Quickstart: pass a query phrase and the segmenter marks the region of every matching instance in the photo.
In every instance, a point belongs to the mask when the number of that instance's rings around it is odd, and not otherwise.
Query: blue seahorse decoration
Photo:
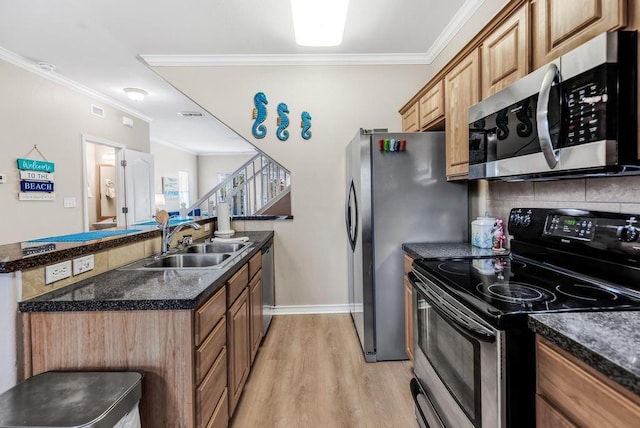
[[[277,137],[280,141],[284,141],[288,139],[289,135],[289,131],[286,130],[289,124],[289,119],[287,115],[289,112],[287,105],[284,103],[280,103],[277,108],[278,117],[277,121],[278,127],[276,133]]]
[[[301,114],[301,129],[302,127],[301,135],[303,139],[308,140],[312,137],[312,133],[310,130],[311,126],[311,121],[312,117],[311,116],[307,111],[303,111]]]
[[[265,137],[267,131],[266,126],[262,123],[266,120],[267,116],[267,110],[266,106],[268,103],[266,96],[263,92],[257,92],[254,97],[254,103],[255,107],[253,110],[253,118],[255,121],[252,128],[252,132],[255,138],[259,138],[260,139]]]

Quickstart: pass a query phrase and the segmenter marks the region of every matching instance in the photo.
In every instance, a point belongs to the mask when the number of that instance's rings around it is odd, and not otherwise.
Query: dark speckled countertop
[[[461,242],[457,243],[403,243],[402,250],[414,258],[435,259],[470,258],[490,258],[499,255],[508,255],[509,251],[498,253],[494,252],[490,249],[485,249],[472,246],[469,242]]]
[[[253,231],[249,232],[239,232],[233,237],[247,236],[254,245],[237,254],[234,263],[223,269],[173,269],[151,270],[132,270],[125,267],[109,271],[45,295],[19,302],[19,311],[25,312],[78,311],[149,310],[193,309],[198,307],[224,285],[226,281],[273,237],[273,231]]]
[[[529,320],[529,325],[532,330],[602,373],[635,393],[640,395],[640,311],[636,312],[601,312],[563,313],[530,315]]]

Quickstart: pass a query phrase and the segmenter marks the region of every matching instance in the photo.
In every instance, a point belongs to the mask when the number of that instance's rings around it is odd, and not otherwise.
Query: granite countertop
[[[95,252],[117,247],[122,245],[141,241],[161,235],[161,229],[154,222],[147,222],[142,224],[133,225],[127,228],[107,229],[100,231],[92,231],[98,234],[102,232],[116,232],[118,235],[81,241],[69,241],[41,240],[27,241],[19,243],[0,245],[0,273],[8,273],[46,265],[70,258],[84,255],[88,252]],[[197,217],[192,219],[200,224],[213,222],[216,217]],[[92,232],[86,232],[89,237]]]
[[[502,256],[510,254],[508,250],[499,254],[489,249],[485,249],[472,246],[470,242],[459,242],[457,243],[402,243],[402,250],[414,258],[432,259],[479,258],[491,258],[500,255]]]
[[[19,302],[18,307],[21,312],[86,311],[137,310],[159,310],[192,309],[197,308],[225,284],[228,279],[273,237],[273,231],[238,232],[237,236],[247,236],[254,245],[234,256],[236,260],[225,269],[182,269],[134,270],[124,267],[112,270],[61,289],[29,300]]]
[[[637,394],[640,394],[640,327],[640,311],[634,312],[595,312],[540,314],[529,316],[529,327],[538,334],[565,350],[611,379]]]

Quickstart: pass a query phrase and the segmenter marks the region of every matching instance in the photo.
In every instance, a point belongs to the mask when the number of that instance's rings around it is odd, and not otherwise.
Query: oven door
[[[420,388],[413,384],[412,391],[416,405],[416,415],[421,425],[429,428],[440,427],[454,428],[473,427],[493,428],[505,426],[505,399],[501,369],[501,343],[504,337],[502,332],[494,329],[480,319],[470,316],[469,311],[457,307],[441,295],[442,289],[417,277],[413,272],[408,275],[414,287],[414,372]]]

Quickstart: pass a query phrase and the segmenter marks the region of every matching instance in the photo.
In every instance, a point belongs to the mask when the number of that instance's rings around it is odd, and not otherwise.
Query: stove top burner
[[[464,263],[460,260],[452,260],[450,261],[446,261],[438,264],[438,269],[443,272],[458,275],[468,275],[469,271],[468,264]]]
[[[567,296],[583,300],[595,302],[606,301],[612,301],[618,299],[618,295],[605,289],[590,285],[584,284],[560,284],[555,287],[555,290]]]
[[[487,285],[483,283],[478,284],[476,288],[481,294],[487,297],[509,303],[523,303],[546,302],[553,302],[557,297],[551,292],[541,288],[529,284],[513,282],[507,283],[494,283]]]

